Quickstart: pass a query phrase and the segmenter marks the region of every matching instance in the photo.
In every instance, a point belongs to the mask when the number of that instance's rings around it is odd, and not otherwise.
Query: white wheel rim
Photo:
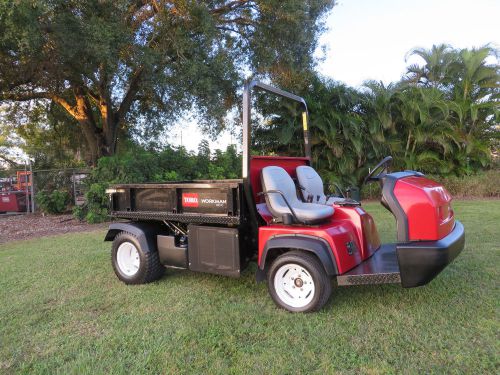
[[[121,272],[127,276],[134,276],[138,272],[140,264],[140,260],[139,253],[135,245],[129,242],[124,242],[118,247],[117,254],[117,264]]]
[[[307,269],[297,264],[290,263],[282,266],[278,269],[274,276],[274,286],[276,293],[282,302],[294,308],[301,308],[309,304],[315,296],[315,285],[310,273]]]

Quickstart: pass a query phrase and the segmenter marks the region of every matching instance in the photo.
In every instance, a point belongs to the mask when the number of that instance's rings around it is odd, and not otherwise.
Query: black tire
[[[267,273],[268,290],[273,300],[277,306],[291,312],[310,312],[317,311],[323,307],[330,297],[332,288],[330,279],[326,273],[324,268],[318,259],[313,255],[303,251],[294,250],[285,253],[276,258],[271,265]],[[275,288],[274,282],[277,271],[287,264],[297,264],[305,269],[309,273],[313,280],[315,289],[313,298],[307,305],[300,307],[295,307],[288,304],[280,298]]]
[[[141,247],[137,237],[128,232],[122,231],[113,240],[111,256],[112,264],[114,271],[118,278],[126,284],[145,284],[159,279],[164,273],[164,268],[159,259],[159,256],[156,250],[145,249]],[[117,259],[117,253],[119,246],[126,242],[132,243],[138,251],[139,255],[139,269],[134,275],[130,276],[126,275],[119,267]]]

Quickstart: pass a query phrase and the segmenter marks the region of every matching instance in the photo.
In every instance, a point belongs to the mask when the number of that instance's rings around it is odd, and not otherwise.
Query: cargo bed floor
[[[392,283],[401,283],[400,274],[396,251],[396,244],[385,244],[369,258],[348,272],[340,276],[337,276],[337,282],[339,286],[350,285],[375,284]]]

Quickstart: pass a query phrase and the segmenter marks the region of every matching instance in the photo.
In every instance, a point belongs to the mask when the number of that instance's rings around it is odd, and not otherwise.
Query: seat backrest
[[[309,166],[298,166],[296,169],[297,179],[305,199],[308,199],[309,196],[312,196],[312,203],[318,203],[323,204],[326,202],[327,198],[324,192],[323,182],[321,178],[317,172],[313,168]]]
[[[262,169],[268,166],[277,166],[282,167],[294,180],[296,177],[296,168],[301,165],[309,165],[309,159],[304,157],[269,156],[261,156],[255,155],[250,158],[250,163],[249,178],[254,196],[254,200],[257,202],[259,200],[258,195],[262,190]]]
[[[261,172],[263,190],[267,192],[273,190],[277,190],[281,191],[292,208],[300,202],[297,197],[295,185],[291,177],[283,168],[275,166],[269,166],[262,169],[262,174]],[[274,217],[280,217],[286,214],[291,214],[290,210],[281,195],[276,193],[270,193],[265,195],[267,205]]]

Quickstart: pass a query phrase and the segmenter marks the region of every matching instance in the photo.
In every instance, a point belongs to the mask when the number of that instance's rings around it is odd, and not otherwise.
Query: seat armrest
[[[335,202],[335,204],[339,205],[340,206],[361,206],[361,203],[357,201],[350,198],[346,198],[342,201]]]
[[[290,214],[285,214],[283,215],[282,216],[282,223],[285,225],[292,225],[294,223],[293,218],[294,217]]]
[[[335,183],[329,183],[324,185],[328,187],[328,192],[331,192],[331,187],[333,186],[338,194],[340,194],[341,197],[345,198],[345,195],[339,185]],[[329,197],[334,196],[333,194],[330,194],[326,196]]]
[[[271,194],[280,194],[291,213],[291,215],[294,221],[298,223],[306,225],[306,223],[298,219],[298,218],[295,213],[295,212],[291,206],[283,193],[279,190],[268,190],[270,191],[266,191],[260,192],[256,195],[259,196],[265,195],[264,196]],[[286,222],[291,221],[289,217],[285,218],[286,215],[283,215],[282,218],[284,224],[285,224],[284,220],[288,221]]]

